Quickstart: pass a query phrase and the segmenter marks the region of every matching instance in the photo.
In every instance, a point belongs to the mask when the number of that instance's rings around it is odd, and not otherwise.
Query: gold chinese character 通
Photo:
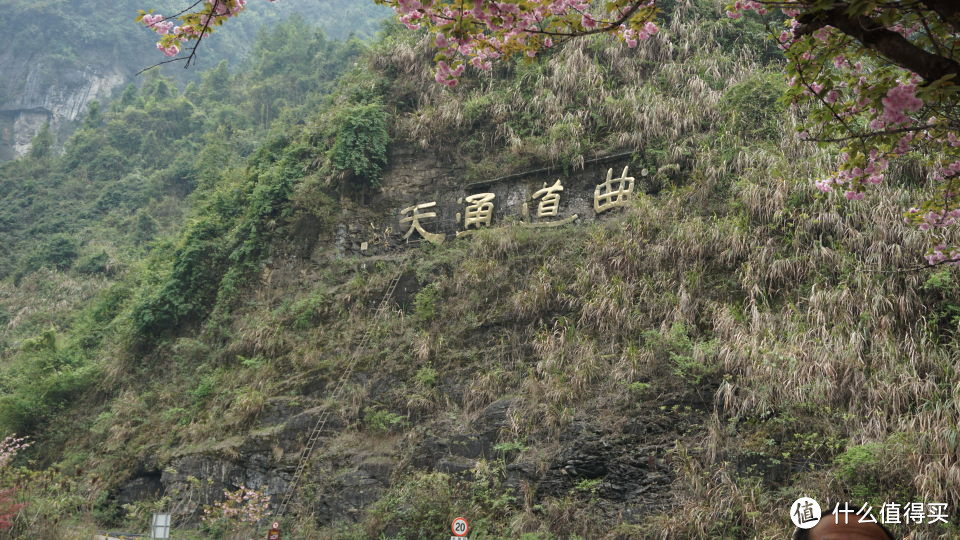
[[[469,229],[471,225],[478,229],[482,225],[490,226],[492,219],[494,206],[493,201],[496,195],[492,193],[482,193],[469,196],[458,200],[458,203],[466,202],[467,204],[463,215],[464,229]],[[461,214],[457,213],[457,221],[461,220]]]

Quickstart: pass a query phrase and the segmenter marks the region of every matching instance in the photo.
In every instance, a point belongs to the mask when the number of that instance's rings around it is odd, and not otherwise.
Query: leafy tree
[[[31,158],[39,159],[49,156],[55,142],[54,137],[50,129],[49,122],[46,122],[38,133],[34,137],[31,142],[30,150],[28,154]]]
[[[936,184],[928,198],[906,212],[905,219],[931,232],[953,224],[960,215],[960,138],[956,135],[960,124],[957,46],[960,42],[960,4],[942,0],[926,0],[906,2],[736,2],[727,14],[737,19],[747,9],[764,16],[769,6],[779,6],[789,19],[777,38],[787,58],[787,74],[792,77],[788,98],[805,113],[800,136],[807,140],[841,145],[837,173],[816,183],[822,192],[842,191],[846,199],[861,200],[871,188],[888,180],[891,161],[908,154],[922,161]],[[928,264],[960,263],[960,252],[954,247],[938,243],[927,256]]]
[[[348,180],[349,184],[362,189],[368,187],[379,187],[382,171],[387,161],[387,146],[389,142],[389,135],[387,131],[387,114],[379,103],[356,105],[342,110],[335,120],[333,142],[328,154],[330,173]]]
[[[50,237],[44,242],[29,256],[25,258],[19,271],[15,277],[16,280],[33,271],[43,267],[59,270],[65,270],[71,267],[78,254],[78,242],[68,235],[58,234]]]

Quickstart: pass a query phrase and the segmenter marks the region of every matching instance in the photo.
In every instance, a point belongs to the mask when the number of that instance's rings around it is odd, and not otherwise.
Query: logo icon
[[[790,511],[790,517],[795,526],[802,529],[809,529],[817,525],[821,518],[821,509],[816,500],[808,497],[801,497],[792,504]]]
[[[452,532],[455,537],[465,537],[469,531],[469,525],[466,519],[462,517],[457,517],[452,521],[451,528]]]

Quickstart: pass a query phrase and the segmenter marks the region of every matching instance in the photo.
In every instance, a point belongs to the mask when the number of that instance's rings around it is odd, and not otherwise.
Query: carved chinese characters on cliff
[[[619,176],[615,178],[612,168],[607,171],[605,180],[594,186],[593,194],[573,191],[559,179],[551,183],[543,182],[541,187],[533,187],[528,191],[513,190],[501,194],[502,200],[493,192],[468,194],[456,200],[456,208],[452,202],[438,205],[437,201],[415,204],[400,211],[399,225],[402,238],[408,242],[417,236],[430,242],[440,244],[450,232],[462,236],[493,225],[495,217],[507,213],[502,205],[518,210],[521,225],[528,227],[556,227],[572,223],[580,217],[574,210],[587,211],[592,206],[596,216],[625,205],[635,198],[635,178],[629,175],[629,167],[624,167]],[[453,231],[449,225],[443,226],[454,215],[456,224]]]
[[[531,198],[538,201],[537,214],[538,221],[551,217],[557,217],[559,214],[560,194],[564,189],[559,179],[553,185],[549,186],[545,182],[542,188],[534,193]],[[528,226],[537,227],[555,227],[569,223],[577,219],[579,215],[575,214],[564,219],[558,220],[540,221],[528,224]]]
[[[492,193],[480,193],[458,200],[458,204],[466,204],[463,216],[463,226],[466,231],[472,226],[478,229],[481,225],[486,226],[490,226],[492,221],[494,206],[493,201],[496,195]],[[457,221],[459,222],[461,218],[461,214],[457,213]]]
[[[408,241],[415,231],[420,234],[423,238],[433,243],[438,244],[443,242],[445,238],[443,234],[426,232],[419,220],[434,218],[437,216],[436,212],[429,212],[421,213],[420,210],[435,207],[437,203],[435,202],[423,203],[406,208],[401,211],[401,215],[407,216],[400,219],[401,226],[409,224],[406,232],[402,238]]]
[[[622,206],[628,202],[628,196],[632,195],[635,182],[633,177],[627,177],[628,167],[624,167],[623,171],[620,177],[616,179],[612,178],[613,168],[608,170],[606,181],[596,186],[594,193],[594,209],[598,214],[615,207]]]

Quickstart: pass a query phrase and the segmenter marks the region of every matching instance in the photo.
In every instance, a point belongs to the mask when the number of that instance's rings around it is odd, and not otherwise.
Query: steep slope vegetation
[[[364,49],[360,42],[334,43],[302,24],[290,23],[265,36],[247,72],[232,75],[223,64],[205,74],[201,82],[180,91],[171,80],[154,76],[141,87],[129,86],[117,101],[91,111],[61,156],[52,152],[50,140],[39,136],[27,157],[0,166],[0,229],[3,331],[0,335],[0,365],[21,369],[26,364],[12,359],[22,338],[70,326],[84,304],[116,283],[125,283],[105,293],[109,306],[129,296],[130,286],[146,275],[140,265],[145,256],[171,250],[191,207],[212,189],[230,189],[218,181],[224,167],[252,153],[260,140],[277,139],[269,130],[290,121],[276,120],[281,108],[289,115],[318,106],[338,73]],[[23,432],[36,429],[48,415],[44,411],[58,400],[47,404],[4,409],[4,429]],[[17,386],[17,376],[4,378],[6,393]],[[88,329],[98,336],[105,330],[100,319]],[[82,347],[96,355],[99,337]],[[42,401],[44,393],[31,394],[35,387],[20,394]],[[53,379],[64,374],[58,367],[50,374]],[[283,87],[285,92],[266,91],[272,87]]]
[[[431,82],[429,41],[388,34],[342,78],[329,99],[278,112],[283,125],[242,152],[232,149],[230,123],[193,128],[205,140],[187,219],[172,218],[165,237],[130,258],[129,268],[109,287],[81,283],[97,297],[62,306],[51,330],[9,319],[0,425],[37,437],[30,456],[57,469],[25,474],[20,495],[33,509],[18,520],[14,535],[39,527],[67,538],[98,523],[140,527],[155,507],[174,511],[180,535],[208,537],[253,534],[253,528],[227,520],[199,521],[203,509],[242,485],[279,497],[287,491],[298,453],[320,413],[332,413],[283,528],[296,538],[417,538],[444,534],[452,516],[467,515],[475,537],[508,538],[781,538],[788,532],[788,505],[802,493],[826,500],[947,502],[956,524],[957,462],[956,276],[952,269],[912,271],[924,249],[920,234],[902,224],[898,213],[923,181],[923,171],[905,169],[873,197],[849,205],[816,193],[809,180],[826,171],[831,156],[793,141],[791,114],[775,101],[783,87],[759,27],[734,27],[709,3],[675,2],[662,35],[632,51],[601,39],[571,43],[541,63],[517,63],[448,91]],[[650,171],[635,202],[610,219],[548,231],[510,223],[442,244],[390,248],[375,257],[342,254],[337,248],[343,228],[444,189],[544,165],[575,172],[595,156],[625,151]],[[61,302],[77,271],[45,266],[16,285],[7,277],[5,295]],[[928,538],[957,536],[953,524],[902,526]],[[399,274],[390,310],[378,316],[374,308]],[[40,167],[42,155],[14,166]],[[342,394],[331,393],[349,371]]]

